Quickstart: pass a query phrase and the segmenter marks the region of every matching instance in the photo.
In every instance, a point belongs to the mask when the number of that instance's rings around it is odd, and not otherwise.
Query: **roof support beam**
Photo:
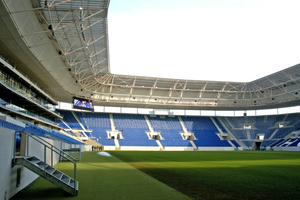
[[[107,58],[103,59],[100,61],[94,64],[92,64],[92,68],[93,68],[99,65],[108,59],[105,59]]]
[[[136,78],[134,78],[133,82],[130,89],[129,102],[131,100],[134,87],[136,82]]]
[[[95,22],[91,24],[90,25],[83,28],[82,31],[84,31],[89,28],[93,26],[102,21],[103,21],[103,17],[102,19],[98,20]]]
[[[109,93],[110,97],[109,95],[109,101],[112,96],[112,92],[113,84],[115,76],[113,76],[111,81]]]
[[[218,94],[217,99],[219,100],[222,94],[223,93],[224,93],[226,87],[228,83],[229,82],[226,82],[223,87],[219,92],[218,90]]]
[[[189,82],[186,81],[182,90],[181,91],[179,103],[180,103],[183,97],[184,92],[186,89],[187,83]]]
[[[154,88],[156,88],[157,82],[158,82],[158,78],[156,78],[156,79],[152,87],[151,86],[149,97],[147,103],[149,103],[152,97]]]
[[[201,100],[205,90],[208,84],[208,83],[207,81],[201,90],[200,90],[197,104],[199,104]]]
[[[91,58],[92,58],[97,55],[105,51],[106,49],[107,48],[102,48],[101,50],[94,53],[90,53],[92,54],[88,57]]]
[[[102,9],[84,18],[83,19],[84,21],[100,13],[104,11],[104,9]]]
[[[55,4],[55,0],[53,0],[51,3],[46,6],[48,8],[55,7],[61,4],[63,4],[71,1],[73,0],[66,0]]]

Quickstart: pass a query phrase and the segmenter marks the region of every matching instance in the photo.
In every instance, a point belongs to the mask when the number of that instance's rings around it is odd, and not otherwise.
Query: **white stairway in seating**
[[[188,132],[183,121],[182,120],[182,119],[179,115],[178,118],[182,127],[182,128],[184,132],[184,133],[188,133]]]
[[[71,112],[72,114],[78,123],[84,131],[86,131],[85,127],[83,125],[79,119],[78,119],[76,115],[72,110]]]
[[[152,134],[154,131],[147,116],[145,114],[144,116],[146,121],[149,129]]]
[[[226,140],[228,141],[230,145],[234,147],[234,149],[235,149],[239,148],[233,144],[230,140]]]
[[[214,124],[217,129],[218,129],[219,133],[223,134],[222,128],[221,130],[220,128],[214,119],[215,118],[210,117],[210,118]]]
[[[155,140],[158,145],[160,148],[160,150],[163,150],[165,148],[163,146],[159,140]]]
[[[275,136],[279,129],[275,129],[275,130],[269,138],[269,139],[273,139],[274,135]]]
[[[116,148],[116,149],[120,149],[120,147],[118,139],[115,138],[114,140]]]
[[[67,127],[69,128],[67,129],[72,129],[70,127],[65,121],[61,120],[60,121]]]
[[[188,133],[188,132],[183,121],[182,120],[182,119],[179,115],[178,118],[182,127],[182,128],[184,132],[184,133]],[[194,150],[197,150],[198,149],[194,142],[192,141],[194,140],[190,140],[191,145],[193,146]]]
[[[113,119],[113,116],[110,112],[109,117],[110,115],[111,128],[112,132],[116,131]],[[114,138],[114,142],[116,147],[116,149],[120,149],[120,147],[119,142],[117,138]]]
[[[54,184],[60,188],[73,195],[76,196],[78,195],[78,183],[76,180],[76,185],[74,179],[63,173],[51,166],[45,163],[39,159],[33,156],[19,156],[21,157],[16,157],[15,163],[14,164],[23,166]]]
[[[149,129],[150,131],[150,133],[154,133],[153,127],[152,126],[147,116],[145,114],[144,116],[146,121]],[[159,140],[155,140],[158,145],[162,151],[164,148],[164,147]]]
[[[244,143],[237,139],[234,135],[227,127],[222,120],[221,121],[219,117],[217,118],[228,134],[230,136],[231,140],[235,140],[237,143],[237,144],[246,149],[248,148]],[[232,128],[234,128],[233,126],[227,118],[224,119],[229,123]],[[233,144],[231,141],[230,144]],[[234,146],[235,148],[235,145]]]
[[[111,126],[111,130],[114,131],[116,130],[115,127],[113,119],[113,115],[111,114],[109,114],[110,118]]]
[[[250,130],[246,130],[247,134],[247,139],[251,140],[249,139],[251,139],[251,135]]]
[[[191,145],[193,146],[194,150],[197,150],[198,149],[194,142],[192,141],[194,140],[190,140]]]

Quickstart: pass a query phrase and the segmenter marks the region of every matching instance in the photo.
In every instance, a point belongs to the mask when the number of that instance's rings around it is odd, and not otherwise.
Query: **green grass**
[[[246,151],[224,152],[166,152],[162,151],[158,152],[139,152],[133,151],[129,152],[121,151],[112,151],[111,154],[128,163],[134,167],[177,190],[195,199],[265,199],[299,199],[300,195],[300,152],[262,152]]]
[[[266,151],[262,152],[248,151],[220,152],[203,152],[199,151],[187,152],[178,152],[156,151],[149,152],[135,151],[109,151],[114,157],[104,157],[99,155],[95,152],[86,152],[82,153],[82,161],[77,164],[78,171],[79,193],[78,197],[72,197],[54,185],[41,178],[11,199],[54,199],[58,200],[69,199],[126,199],[134,200],[137,199],[173,199],[201,199],[205,200],[216,199],[236,199],[255,200],[260,199],[264,200],[285,199],[299,199],[300,195],[300,152],[274,152]],[[72,164],[66,162],[62,162],[55,165],[56,168],[68,174],[72,175]]]
[[[77,165],[77,174],[79,185],[79,194],[75,197],[71,196],[56,186],[47,181],[42,178],[40,178],[28,187],[23,190],[13,197],[12,199],[31,199],[29,200],[38,199],[44,199],[42,200],[50,199],[61,200],[70,199],[75,200],[79,199],[92,200],[99,199],[112,200],[116,199],[121,200],[142,200],[146,199],[153,200],[175,199],[179,200],[184,199],[191,199],[172,188],[136,169],[130,165],[114,157],[106,157],[98,155],[97,152],[84,152],[82,155],[82,159]],[[73,164],[66,162],[60,162],[54,166],[65,173],[73,176]]]

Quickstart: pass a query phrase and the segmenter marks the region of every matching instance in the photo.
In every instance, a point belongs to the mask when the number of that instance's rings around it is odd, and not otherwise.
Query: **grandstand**
[[[70,159],[62,150],[92,151],[95,147],[106,150],[169,151],[219,151],[252,150],[300,151],[300,108],[299,85],[300,64],[291,67],[251,82],[230,82],[172,79],[110,74],[107,20],[109,0],[94,0],[86,1],[78,0],[66,1],[62,0],[50,1],[28,0],[2,0],[0,4],[0,23],[1,27],[0,44],[0,128],[1,132],[0,149],[1,154],[0,161],[0,172],[2,183],[0,191],[0,198],[9,199],[30,184],[40,176],[49,177],[50,181],[73,195],[78,195],[78,185],[76,181],[76,161],[71,161],[74,165],[74,176],[70,177],[52,167],[63,158]],[[74,98],[93,102],[93,109],[74,109],[72,103]]]

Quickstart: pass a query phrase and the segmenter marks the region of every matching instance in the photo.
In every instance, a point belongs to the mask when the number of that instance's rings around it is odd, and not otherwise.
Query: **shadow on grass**
[[[293,166],[276,167],[278,166],[259,167],[223,168],[167,168],[145,167],[145,165],[141,166],[135,163],[131,163],[131,165],[152,177],[194,199],[203,199],[210,200],[225,199],[232,200],[241,199],[245,200],[260,199],[269,200],[280,199],[291,200],[298,199],[300,195],[300,190],[299,182],[300,176],[299,172],[296,172]]]
[[[44,181],[41,181],[42,178],[39,178],[38,180],[33,183],[39,183],[38,185],[36,184],[32,184],[28,187],[22,190],[22,192],[16,194],[12,199],[16,200],[31,199],[45,199],[43,200],[52,199],[64,199],[67,197],[73,197],[70,194],[57,187],[54,184],[53,186],[48,184],[44,184]]]
[[[163,200],[167,199],[178,200],[188,199],[190,198],[145,174],[126,163],[125,163],[114,157],[109,158],[100,156],[92,152],[82,153],[82,161],[79,162],[77,166],[77,179],[79,183],[79,187],[78,196],[74,197],[69,195],[56,186],[42,178],[39,179],[16,195],[11,199],[40,199],[44,200],[49,199],[62,200],[69,199],[68,197],[73,200],[78,199],[89,199],[93,200],[98,199],[104,199],[108,200],[121,199],[139,200],[143,199],[152,200]],[[62,162],[55,165],[54,167],[63,172],[72,176],[72,164]]]
[[[227,157],[233,156],[233,158],[229,158],[227,163],[221,155],[225,154],[222,152],[213,152],[218,156],[209,158],[211,161],[203,161],[201,157],[193,157],[191,152],[178,152],[179,157],[176,158],[176,153],[166,153],[160,154],[156,152],[149,153],[139,152],[134,152],[132,155],[131,152],[112,152],[112,154],[143,172],[190,197],[194,199],[203,199],[207,200],[228,199],[232,200],[241,199],[245,200],[258,199],[270,200],[277,199],[298,199],[300,195],[300,188],[299,184],[300,176],[300,168],[299,157],[297,159],[293,156],[289,159],[281,160],[286,154],[275,154],[264,154],[272,156],[272,161],[267,159],[265,160],[261,159],[263,154],[257,154],[261,157],[259,163],[252,162],[253,155],[257,153],[250,153],[250,160],[246,156],[242,160],[247,160],[241,164],[241,160],[235,157],[237,154],[233,152],[227,153]],[[209,152],[198,152],[199,155],[214,155]],[[191,160],[181,159],[184,154],[190,156]],[[300,156],[299,153],[291,155]],[[154,156],[159,155],[159,159]],[[157,161],[161,159],[165,162]],[[242,152],[241,155],[247,155]],[[164,159],[162,155],[166,156]]]
[[[269,161],[276,160],[299,160],[300,152],[296,152],[264,151],[108,151],[111,155],[115,156],[120,159],[127,162],[143,162],[147,159],[147,162],[168,162],[172,161],[179,162],[209,161],[237,161],[235,160],[242,161],[260,161],[271,160]]]
[[[253,152],[251,153],[221,152],[128,152],[115,151],[110,153],[115,156],[109,158],[100,156],[93,152],[82,153],[83,157],[82,161],[78,163],[78,179],[80,188],[78,197],[71,197],[66,193],[54,185],[41,178],[37,183],[31,186],[28,192],[26,188],[12,199],[49,199],[62,200],[69,197],[73,199],[111,199],[142,199],[146,196],[150,199],[159,200],[154,194],[161,190],[163,196],[159,199],[166,199],[166,194],[162,187],[156,183],[152,186],[148,183],[155,183],[152,179],[147,178],[144,173],[194,199],[216,200],[221,199],[228,199],[232,200],[241,199],[245,200],[262,199],[266,200],[281,199],[297,199],[300,195],[300,169],[299,153],[295,154],[283,153],[261,153]],[[72,175],[72,171],[69,164],[65,163],[60,163],[56,166],[64,172]],[[252,164],[254,157],[259,157],[260,163]],[[240,159],[248,161],[241,163]],[[121,160],[129,163],[125,165]],[[266,160],[262,159],[265,155]],[[272,156],[271,160],[268,156]],[[149,195],[153,195],[151,199]],[[297,156],[298,160],[294,157]]]

